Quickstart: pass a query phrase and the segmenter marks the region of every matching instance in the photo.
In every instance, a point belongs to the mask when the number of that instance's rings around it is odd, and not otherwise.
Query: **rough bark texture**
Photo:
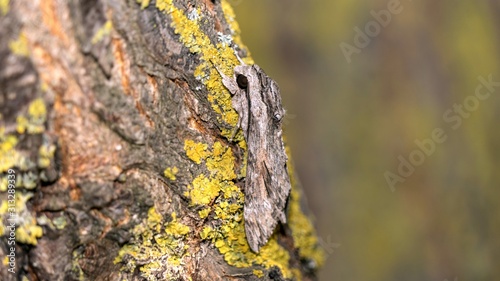
[[[293,188],[288,208],[288,224],[279,226],[269,242],[256,254],[250,251],[244,233],[243,211],[245,142],[241,132],[229,141],[238,117],[231,105],[231,96],[224,87],[214,65],[229,75],[238,63],[233,50],[237,50],[247,63],[253,63],[239,37],[239,31],[229,4],[225,1],[195,0],[162,1],[134,0],[10,1],[1,0],[0,5],[0,103],[1,107],[0,146],[1,199],[0,214],[0,280],[314,280],[314,272],[323,261],[311,223],[304,214],[297,182],[292,176]],[[11,263],[10,238],[15,233],[15,261]],[[15,200],[11,201],[14,189],[9,183],[9,175],[15,175]]]

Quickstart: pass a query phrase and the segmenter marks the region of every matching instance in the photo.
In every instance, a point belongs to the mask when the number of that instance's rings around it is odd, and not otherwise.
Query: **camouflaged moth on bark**
[[[219,71],[223,79],[223,84],[232,93],[232,105],[239,115],[238,126],[242,131],[247,144],[248,152],[244,194],[245,198],[244,210],[245,230],[248,243],[251,249],[256,252],[266,243],[273,232],[278,222],[286,223],[285,207],[291,188],[290,180],[287,168],[287,158],[282,137],[282,120],[285,114],[285,110],[282,106],[280,93],[277,83],[265,74],[263,70],[257,65],[246,65],[240,60],[242,64],[234,68],[234,77],[229,77]]]

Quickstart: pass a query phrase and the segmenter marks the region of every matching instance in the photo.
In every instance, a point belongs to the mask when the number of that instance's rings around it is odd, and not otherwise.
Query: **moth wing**
[[[286,217],[285,210],[286,204],[291,188],[290,178],[288,173],[287,164],[288,159],[283,141],[282,132],[282,120],[285,114],[285,111],[282,105],[279,88],[276,82],[270,78],[261,70],[260,75],[263,86],[269,90],[263,92],[262,97],[264,101],[268,106],[268,129],[271,133],[267,135],[269,144],[266,148],[266,153],[268,156],[268,161],[271,163],[269,171],[270,176],[270,186],[275,187],[268,191],[273,201],[272,202],[277,210],[275,214],[282,223],[286,223]]]
[[[271,176],[263,163],[257,163],[251,160],[251,156],[249,151],[249,159],[247,169],[258,169],[267,173],[259,176],[255,173],[247,173],[245,188],[245,205],[244,209],[245,229],[247,240],[252,251],[258,252],[261,247],[266,244],[269,238],[272,234],[278,221],[278,217],[276,212],[280,212],[274,204],[273,199],[269,194],[267,187],[271,186]]]
[[[246,94],[244,91],[240,90],[236,92],[232,98],[232,105],[238,114],[238,122],[237,127],[242,129],[245,139],[248,139],[248,120],[249,116],[248,107],[248,99],[246,98]]]
[[[268,241],[279,221],[286,223],[285,206],[291,187],[286,165],[287,159],[282,138],[281,121],[284,111],[281,102],[278,85],[270,78],[256,65],[249,66],[248,65],[235,66],[235,74],[242,74],[250,81],[247,90],[237,89],[233,82],[223,81],[225,85],[233,94],[232,103],[239,115],[239,124],[243,131],[248,148],[247,165],[247,175],[245,181],[245,204],[244,208],[245,230],[248,242],[251,249],[256,253]]]
[[[271,159],[269,165],[264,161],[259,162],[249,149],[247,172],[255,169],[262,173],[247,173],[245,188],[245,205],[244,212],[246,237],[251,249],[255,252],[258,252],[261,246],[265,245],[273,233],[278,221],[286,224],[286,218],[285,207],[291,187],[288,174],[286,168],[286,155],[284,152],[284,146],[280,148],[275,146],[277,150],[283,152],[281,155],[275,151],[267,155],[278,155],[270,157],[280,158],[278,159]],[[278,146],[283,145],[280,137]],[[265,154],[265,151],[260,152]]]

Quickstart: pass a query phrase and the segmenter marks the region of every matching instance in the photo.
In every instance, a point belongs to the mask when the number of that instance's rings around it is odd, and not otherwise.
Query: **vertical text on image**
[[[7,172],[8,189],[7,192],[7,224],[5,228],[7,232],[7,243],[9,247],[7,256],[8,260],[8,271],[14,274],[16,269],[16,227],[17,215],[15,206],[16,202],[16,175],[15,170],[9,169]]]

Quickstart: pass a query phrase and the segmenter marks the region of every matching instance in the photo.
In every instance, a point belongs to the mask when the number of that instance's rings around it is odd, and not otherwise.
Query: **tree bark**
[[[288,223],[278,227],[269,242],[256,254],[249,249],[244,232],[243,211],[245,143],[241,132],[231,139],[238,117],[231,105],[231,96],[223,86],[215,66],[229,74],[238,63],[234,50],[248,63],[253,63],[239,37],[239,30],[228,1],[148,0],[2,1],[0,5],[0,102],[1,106],[0,149],[1,164],[0,207],[0,280],[315,280],[315,271],[321,265],[323,257],[315,236],[311,221],[307,218],[298,182],[292,175],[293,190],[288,205]]]

